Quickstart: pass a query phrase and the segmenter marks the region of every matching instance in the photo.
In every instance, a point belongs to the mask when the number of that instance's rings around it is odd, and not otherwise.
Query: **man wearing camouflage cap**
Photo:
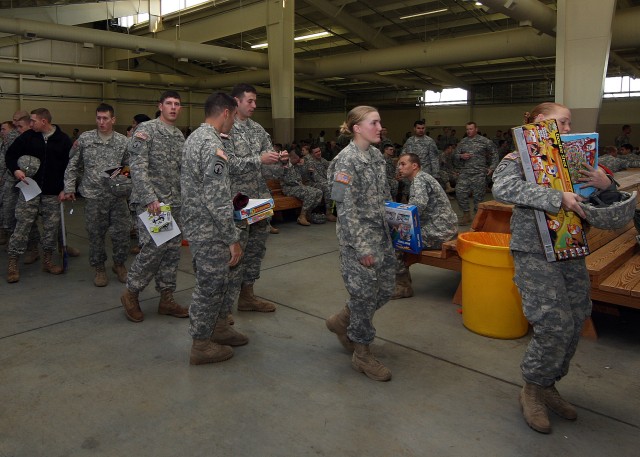
[[[30,229],[40,213],[43,221],[43,231],[42,244],[44,253],[43,260],[43,270],[52,274],[59,274],[63,272],[62,267],[53,263],[52,257],[57,245],[57,239],[60,222],[59,193],[63,190],[64,172],[69,160],[69,151],[72,145],[70,138],[56,125],[51,123],[52,118],[48,108],[39,108],[31,112],[30,123],[31,128],[16,139],[7,152],[6,164],[17,180],[26,181],[27,176],[17,163],[22,156],[32,156],[40,161],[40,165],[32,177],[43,192],[27,202],[21,193],[16,206],[16,227],[10,239],[8,252],[9,256],[7,281],[11,283],[19,281],[18,257],[26,251]]]

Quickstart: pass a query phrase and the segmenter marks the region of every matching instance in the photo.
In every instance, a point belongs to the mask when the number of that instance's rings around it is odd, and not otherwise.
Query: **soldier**
[[[422,171],[427,173],[432,176],[437,177],[439,173],[439,153],[438,148],[434,140],[425,134],[425,120],[418,120],[414,122],[414,135],[407,140],[403,147],[402,154],[413,153],[419,157],[422,165]]]
[[[63,272],[63,268],[53,263],[52,257],[57,245],[58,231],[60,227],[60,208],[58,198],[64,183],[64,172],[68,163],[71,140],[57,125],[51,124],[52,116],[47,108],[39,108],[31,112],[30,123],[31,129],[26,131],[16,139],[7,151],[6,161],[7,167],[17,179],[26,182],[27,175],[20,165],[26,159],[31,165],[39,163],[35,168],[27,171],[43,192],[27,202],[21,192],[15,209],[16,226],[10,239],[8,252],[9,256],[7,281],[11,283],[19,281],[18,257],[25,252],[29,238],[29,234],[36,219],[40,213],[43,221],[43,231],[42,244],[44,253],[43,260],[43,270],[56,275]]]
[[[338,216],[336,230],[340,248],[340,265],[343,278],[349,297],[346,307],[326,320],[327,329],[336,334],[343,347],[352,352],[352,367],[376,381],[387,381],[391,379],[391,371],[373,356],[369,347],[375,337],[375,328],[372,323],[375,312],[389,300],[394,290],[395,257],[389,232],[385,219],[385,200],[391,199],[386,176],[385,162],[379,150],[371,145],[378,142],[381,129],[380,116],[375,107],[359,106],[350,111],[340,133],[352,135],[353,139],[331,163],[328,173],[332,186],[332,199],[336,201]]]
[[[304,168],[304,159],[300,158],[295,154],[289,154],[289,166],[284,167],[284,173],[281,179],[282,189],[284,195],[296,197],[303,202],[301,213],[297,219],[297,223],[304,226],[310,226],[309,218],[311,210],[320,204],[322,197],[322,191],[315,187],[304,185],[301,172]]]
[[[85,225],[89,238],[89,263],[95,270],[94,283],[95,287],[103,287],[109,284],[105,268],[107,257],[105,249],[105,236],[109,230],[113,247],[113,262],[112,271],[117,275],[119,282],[126,283],[127,271],[124,265],[128,255],[130,217],[125,194],[115,195],[111,185],[116,180],[105,176],[106,170],[129,165],[129,154],[127,150],[127,137],[113,130],[116,120],[113,106],[102,103],[96,108],[96,121],[97,129],[83,132],[72,146],[69,163],[65,172],[64,188],[59,198],[69,200],[75,200],[76,184],[82,173],[79,191],[86,198],[85,213]]]
[[[457,217],[451,206],[449,199],[442,187],[435,178],[421,170],[420,160],[417,155],[410,153],[401,155],[398,162],[398,169],[401,176],[412,183],[408,204],[417,206],[420,219],[421,235],[424,249],[440,249],[443,243],[457,237]],[[406,298],[413,296],[409,269],[404,262],[404,257],[401,252],[396,251],[397,262],[396,267],[396,289],[392,299]]]
[[[337,218],[333,215],[332,210],[333,202],[330,197],[330,187],[327,178],[327,172],[330,162],[322,157],[322,151],[320,147],[316,145],[311,148],[311,151],[305,159],[307,163],[306,166],[310,180],[309,184],[314,187],[322,191],[325,207],[326,219],[330,222],[336,222]]]
[[[272,147],[271,138],[261,125],[251,119],[255,110],[257,97],[255,88],[247,84],[237,84],[230,95],[236,99],[238,106],[235,117],[235,122],[230,134],[230,138],[224,146],[229,158],[229,170],[231,182],[231,192],[233,196],[239,192],[252,198],[270,198],[271,194],[262,173],[263,165],[276,164],[281,160],[286,162],[288,158],[288,151],[275,152]],[[255,296],[253,288],[255,281],[259,279],[262,260],[265,254],[268,222],[264,220],[248,226],[244,231],[240,241],[245,256],[235,268],[231,278],[231,298],[239,292],[238,311],[274,312],[276,308],[275,303]]]
[[[615,138],[615,146],[619,149],[625,144],[629,144],[630,142],[631,126],[627,124],[623,125],[621,130],[621,134]]]
[[[397,168],[395,156],[395,148],[393,144],[387,143],[383,145],[383,156],[385,161],[386,169],[386,173],[388,184],[389,184],[392,201],[397,201],[398,196],[399,184],[397,173]]]
[[[5,225],[4,206],[4,192],[12,192],[12,188],[5,189],[5,182],[9,177],[7,173],[6,163],[5,159],[6,153],[9,147],[18,136],[18,131],[15,129],[12,121],[5,121],[0,124],[0,138],[1,142],[0,147],[0,245],[5,245],[8,240],[9,233]],[[15,179],[12,179],[13,183],[15,186]]]
[[[128,145],[133,186],[131,201],[136,209],[136,214],[141,214],[146,210],[152,214],[159,214],[161,202],[170,206],[174,223],[181,224],[180,165],[184,138],[182,132],[175,126],[181,107],[180,95],[174,91],[166,91],[161,95],[158,106],[160,113],[159,117],[139,125]],[[121,297],[126,316],[131,322],[141,322],[144,318],[138,299],[139,293],[155,278],[156,290],[161,293],[158,309],[159,314],[183,318],[188,317],[188,310],[177,303],[173,296],[176,286],[177,270],[180,256],[181,236],[176,236],[160,246],[156,245],[141,220],[138,220],[138,232],[142,247],[131,266],[127,278],[126,288]]]
[[[478,134],[477,124],[472,121],[466,124],[466,137],[459,142],[454,154],[454,159],[460,166],[460,172],[455,189],[458,203],[463,212],[463,217],[458,225],[467,225],[471,223],[470,195],[473,194],[474,211],[477,211],[478,204],[483,200],[486,192],[487,182],[487,176],[491,176],[498,163],[498,155],[496,146],[492,141]]]
[[[209,95],[205,103],[205,121],[186,140],[183,151],[181,178],[183,205],[183,227],[190,244],[196,281],[189,310],[190,322],[189,331],[193,340],[190,356],[190,363],[195,365],[225,361],[233,356],[232,347],[248,344],[248,338],[230,327],[227,318],[228,309],[224,309],[225,297],[228,292],[230,267],[237,265],[242,255],[240,243],[240,231],[234,224],[229,174],[228,159],[223,149],[223,141],[220,135],[229,133],[233,125],[237,103],[233,97],[223,93]]]
[[[580,204],[583,198],[572,192],[564,192],[525,181],[520,155],[512,152],[501,161],[494,174],[493,194],[498,201],[515,205],[512,216],[510,249],[513,256],[515,272],[514,280],[520,292],[524,315],[533,327],[533,334],[522,360],[521,369],[525,384],[519,397],[524,418],[530,427],[541,433],[550,433],[551,428],[547,412],[547,407],[565,419],[574,420],[578,417],[575,408],[558,393],[554,384],[568,373],[570,362],[575,352],[584,321],[590,315],[592,306],[589,295],[590,281],[584,257],[557,262],[547,262],[536,226],[534,209],[557,214],[561,208],[575,212],[583,219],[585,214]],[[525,123],[537,122],[547,119],[556,119],[560,133],[569,133],[571,124],[571,113],[565,106],[554,103],[542,103],[525,115]],[[602,170],[588,167],[580,181],[587,185],[606,190],[613,183]]]

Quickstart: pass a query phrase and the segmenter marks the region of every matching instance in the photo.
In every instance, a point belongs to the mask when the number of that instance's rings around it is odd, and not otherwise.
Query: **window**
[[[605,79],[604,92],[604,98],[617,98],[640,97],[640,79],[634,79],[628,76],[622,77],[608,77]]]
[[[205,3],[210,0],[161,0],[161,14],[164,16],[178,11]],[[145,13],[137,15],[119,18],[120,26],[128,28],[141,23],[149,21],[149,14]]]
[[[444,89],[440,92],[426,91],[422,103],[424,105],[444,105],[467,104],[468,100],[468,91],[460,88],[451,88],[449,89]]]

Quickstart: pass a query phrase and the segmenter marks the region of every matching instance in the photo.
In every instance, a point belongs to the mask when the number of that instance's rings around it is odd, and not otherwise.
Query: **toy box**
[[[576,133],[574,134],[561,134],[561,138],[566,156],[571,180],[573,184],[573,188],[574,192],[586,198],[590,196],[596,189],[592,187],[581,188],[583,184],[577,181],[581,176],[579,172],[584,168],[585,162],[596,169],[598,162],[598,147],[599,133]]]
[[[274,204],[273,199],[270,198],[266,199],[249,199],[249,201],[245,207],[239,210],[234,210],[234,220],[242,220],[254,215],[267,211],[273,208]]]
[[[390,230],[394,248],[401,251],[417,254],[421,253],[423,247],[421,235],[420,220],[416,205],[410,205],[387,201],[385,204],[386,220]]]
[[[546,187],[566,192],[573,192],[573,184],[570,178],[569,167],[557,125],[556,120],[546,120],[538,123],[520,126],[512,129],[513,138],[521,157],[525,176],[528,181]],[[561,208],[558,214],[552,214],[539,210],[534,210],[539,233],[543,244],[547,261],[565,260],[589,255],[589,249],[582,221],[576,213],[565,210]]]

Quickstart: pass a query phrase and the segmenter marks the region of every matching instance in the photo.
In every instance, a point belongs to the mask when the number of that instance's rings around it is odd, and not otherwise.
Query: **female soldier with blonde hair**
[[[375,108],[367,106],[358,106],[350,111],[340,133],[352,136],[351,142],[333,159],[328,170],[328,179],[332,186],[331,199],[336,202],[338,218],[336,229],[340,247],[340,266],[345,286],[350,296],[344,309],[329,318],[326,322],[328,329],[335,333],[345,348],[352,352],[352,368],[377,381],[389,381],[392,373],[372,355],[369,347],[375,337],[375,329],[372,323],[375,312],[389,300],[394,291],[395,283],[395,260],[394,251],[385,218],[385,200],[392,200],[386,176],[386,165],[382,153],[372,145],[379,142],[382,128],[379,114]]]

